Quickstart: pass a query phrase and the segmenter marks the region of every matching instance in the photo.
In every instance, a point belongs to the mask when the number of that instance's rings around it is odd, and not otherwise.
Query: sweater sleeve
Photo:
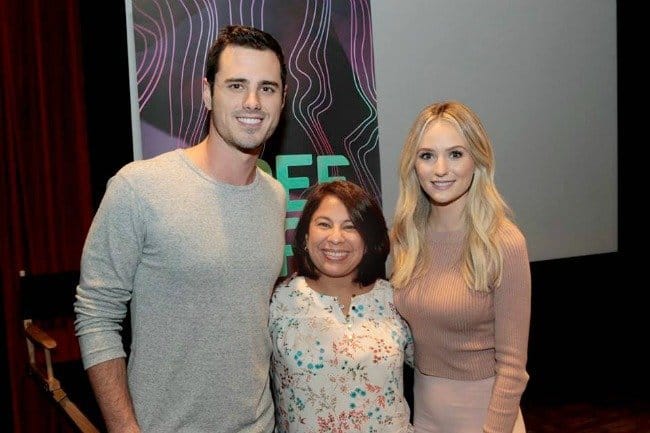
[[[111,359],[126,357],[120,333],[132,292],[133,281],[144,239],[144,226],[140,217],[139,203],[133,190],[125,178],[118,174],[109,181],[107,189],[90,228],[82,253],[81,264],[81,276],[74,305],[76,315],[75,330],[78,337],[85,369]]]
[[[394,300],[395,298],[394,289],[390,283],[386,282],[385,284],[390,287],[389,294],[389,299],[388,301],[396,322],[399,324],[404,341],[403,347],[404,353],[404,363],[410,367],[415,369],[414,344],[414,339],[410,327],[405,319],[400,314],[395,306]]]
[[[503,234],[503,269],[501,285],[494,290],[496,376],[484,428],[485,433],[511,433],[519,411],[519,404],[528,380],[526,369],[530,318],[531,286],[530,268],[525,238],[516,227],[512,226]]]

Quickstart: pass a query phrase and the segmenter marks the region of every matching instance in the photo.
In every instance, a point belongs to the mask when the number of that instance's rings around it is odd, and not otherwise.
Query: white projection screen
[[[531,261],[579,256],[618,251],[617,200],[617,87],[616,0],[419,0],[397,1],[371,0],[378,104],[380,155],[384,212],[391,221],[397,197],[397,163],[403,141],[412,122],[420,109],[436,100],[457,99],[471,105],[482,119],[494,145],[496,157],[496,179],[500,190],[513,209],[517,221],[527,238]]]
[[[527,238],[531,262],[618,251],[617,196],[617,95],[616,0],[406,0],[370,0],[371,9],[379,135],[379,150],[382,201],[387,221],[391,223],[397,197],[397,164],[403,141],[414,118],[423,107],[434,101],[456,99],[470,105],[483,121],[496,149],[496,183],[514,211],[515,218]],[[127,37],[132,50],[131,0],[127,0]],[[136,143],[140,133],[136,98],[132,117]],[[132,94],[137,89],[132,51],[130,55]],[[232,1],[233,7],[250,1]]]

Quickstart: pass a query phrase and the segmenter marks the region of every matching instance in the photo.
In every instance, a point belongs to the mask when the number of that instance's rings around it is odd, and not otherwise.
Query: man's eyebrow
[[[226,78],[228,79],[224,79],[224,83],[228,84],[231,83],[247,83],[251,82],[248,79],[244,78]],[[272,86],[278,88],[280,87],[280,85],[277,81],[269,80],[263,80],[258,84],[261,86]]]
[[[264,85],[268,85],[278,87],[280,87],[280,85],[278,82],[270,80],[264,80],[259,84]]]
[[[229,79],[224,79],[224,82],[227,83],[247,83],[248,81],[247,79],[243,78],[227,78]]]

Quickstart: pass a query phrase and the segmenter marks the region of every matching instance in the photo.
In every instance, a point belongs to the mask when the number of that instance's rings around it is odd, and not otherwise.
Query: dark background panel
[[[87,127],[91,168],[91,179],[94,207],[97,208],[105,190],[107,180],[123,165],[133,160],[127,46],[126,33],[125,2],[120,0],[103,3],[100,11],[94,2],[79,1],[81,25],[84,72],[84,84],[86,92]]]

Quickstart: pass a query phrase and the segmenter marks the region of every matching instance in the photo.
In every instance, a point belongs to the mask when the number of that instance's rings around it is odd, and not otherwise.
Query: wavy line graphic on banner
[[[282,44],[286,58],[288,91],[284,118],[275,134],[266,145],[262,157],[275,175],[280,169],[297,179],[309,179],[299,184],[309,185],[332,178],[345,177],[362,185],[381,201],[378,133],[370,0],[241,0],[237,1],[181,0],[132,0],[133,36],[143,158],[147,158],[172,149],[189,146],[200,141],[205,136],[207,112],[201,102],[201,82],[203,77],[205,53],[221,27],[230,24],[252,25],[271,33]],[[292,199],[301,198],[305,187],[289,191]]]

